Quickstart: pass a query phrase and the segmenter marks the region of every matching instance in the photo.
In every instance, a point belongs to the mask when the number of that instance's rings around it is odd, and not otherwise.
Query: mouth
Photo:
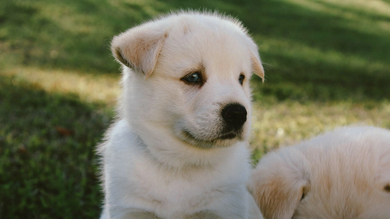
[[[183,130],[182,133],[182,140],[183,140],[193,145],[195,145],[202,148],[210,148],[217,147],[226,146],[230,145],[229,140],[231,140],[235,138],[242,139],[241,134],[233,131],[223,133],[214,138],[210,139],[200,139],[191,134],[188,130]]]
[[[224,139],[222,140],[227,139],[232,139],[236,137],[237,135],[237,134],[233,132],[228,132],[230,133],[225,133],[218,137],[218,139]]]

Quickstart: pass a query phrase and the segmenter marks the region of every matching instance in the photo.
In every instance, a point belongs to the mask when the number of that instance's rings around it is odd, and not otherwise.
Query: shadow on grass
[[[106,113],[98,112],[103,109],[99,106],[82,104],[77,97],[46,93],[37,87],[11,77],[0,77],[0,218],[97,218],[100,213],[100,206],[102,198],[98,184],[97,167],[97,159],[94,152],[96,144],[101,140],[102,134],[112,118]]]

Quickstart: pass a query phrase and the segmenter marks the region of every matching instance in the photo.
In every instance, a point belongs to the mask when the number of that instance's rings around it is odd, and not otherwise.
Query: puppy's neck
[[[131,128],[133,132],[137,135],[140,141],[140,147],[143,147],[145,154],[155,161],[159,165],[166,168],[178,170],[182,170],[190,168],[204,169],[221,165],[226,162],[231,162],[240,157],[241,161],[247,159],[246,157],[248,153],[247,147],[244,142],[239,142],[233,145],[226,147],[203,149],[189,144],[177,138],[173,133],[169,133],[166,129],[161,128],[155,125],[150,125],[144,124],[139,126],[135,129]]]

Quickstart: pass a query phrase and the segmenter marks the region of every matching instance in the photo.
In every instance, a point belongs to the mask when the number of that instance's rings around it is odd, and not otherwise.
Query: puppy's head
[[[377,129],[363,129],[359,131],[346,132],[342,131],[321,136],[297,146],[280,149],[267,155],[260,161],[253,174],[249,187],[266,219],[288,219],[329,218],[340,219],[387,218],[390,214],[390,144],[390,132]]]
[[[249,82],[252,72],[264,78],[264,73],[261,64],[256,45],[238,21],[214,14],[184,13],[174,14],[131,29],[115,37],[112,42],[112,50],[115,57],[124,67],[124,77],[123,82],[124,90],[122,111],[123,115],[140,133],[147,132],[149,136],[159,131],[165,135],[170,135],[190,145],[205,148],[227,146],[247,138],[249,131],[249,120],[251,112],[250,104],[251,100]]]

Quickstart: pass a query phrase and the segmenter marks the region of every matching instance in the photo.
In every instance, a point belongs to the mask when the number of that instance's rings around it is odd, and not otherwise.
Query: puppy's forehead
[[[175,57],[175,63],[180,66],[189,66],[193,65],[195,67],[201,65],[209,71],[219,71],[219,75],[223,72],[229,73],[236,72],[249,72],[251,67],[250,56],[250,52],[247,41],[247,37],[243,31],[235,24],[228,21],[213,17],[209,18],[195,19],[195,17],[185,17],[177,21],[177,25],[174,26],[161,53],[162,55],[170,58]]]

